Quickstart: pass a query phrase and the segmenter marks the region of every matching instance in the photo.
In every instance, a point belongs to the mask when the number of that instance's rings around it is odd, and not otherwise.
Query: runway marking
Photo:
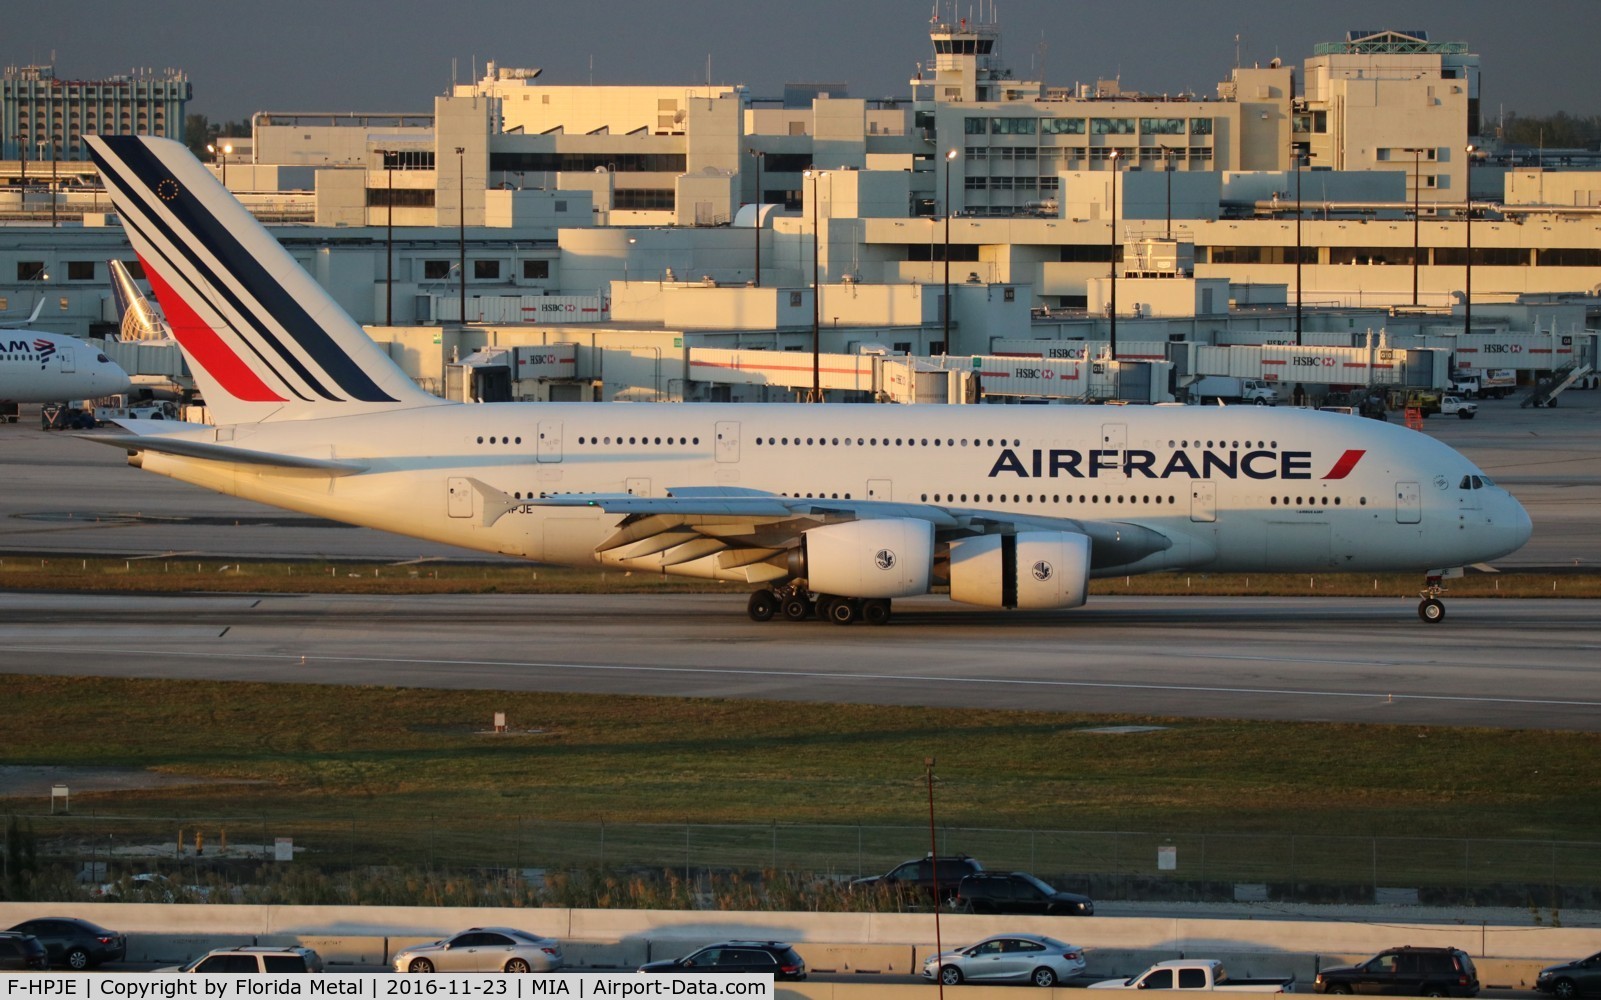
[[[1458,695],[1437,695],[1382,692],[1345,692],[1292,689],[1005,678],[906,674],[850,673],[834,671],[779,671],[748,668],[681,667],[517,661],[352,656],[348,655],[227,653],[223,654],[151,649],[126,649],[94,647],[95,652],[129,655],[286,662],[299,666],[320,663],[338,663],[446,667],[486,667],[601,672],[629,672],[671,675],[749,676],[771,679],[789,678],[838,681],[875,681],[1073,689],[1100,689],[1212,694],[1289,696],[1294,697],[1399,701],[1601,708],[1601,701],[1544,699]],[[82,653],[85,647],[12,646],[17,651]]]

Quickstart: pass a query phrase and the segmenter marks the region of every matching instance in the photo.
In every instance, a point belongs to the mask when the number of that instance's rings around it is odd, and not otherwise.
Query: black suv
[[[1601,994],[1601,952],[1586,958],[1541,969],[1535,984],[1536,989],[1562,1000],[1571,1000],[1575,997],[1588,994]]]
[[[1475,997],[1480,989],[1473,961],[1464,951],[1452,948],[1426,947],[1399,947],[1387,950],[1362,964],[1327,968],[1319,972],[1314,983],[1314,992],[1332,994],[1373,994],[1418,997]]]
[[[954,907],[962,912],[984,914],[1094,915],[1094,904],[1088,897],[1058,890],[1033,875],[1023,872],[983,873],[969,875],[961,879],[953,903]]]
[[[805,980],[806,966],[800,955],[788,944],[770,941],[741,941],[735,940],[706,946],[682,958],[650,962],[639,967],[639,973],[732,973],[771,974],[775,980]]]
[[[853,890],[872,889],[882,886],[926,902],[934,902],[935,878],[937,874],[940,903],[947,903],[955,897],[958,885],[964,877],[983,872],[983,867],[979,862],[964,854],[936,857],[932,855],[902,863],[883,875],[857,879],[850,884]]]
[[[46,970],[49,965],[47,951],[40,941],[31,935],[13,932],[0,932],[0,970]]]

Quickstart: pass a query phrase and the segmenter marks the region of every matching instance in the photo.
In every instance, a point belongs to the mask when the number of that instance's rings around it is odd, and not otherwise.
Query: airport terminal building
[[[568,342],[651,353],[691,344],[809,351],[814,324],[824,349],[844,353],[868,344],[920,355],[991,352],[996,341],[1074,337],[1105,341],[1109,326],[1158,322],[1155,341],[1247,328],[1283,336],[1295,322],[1353,335],[1369,330],[1461,327],[1469,287],[1478,324],[1595,326],[1584,303],[1601,282],[1601,173],[1500,168],[1487,162],[1478,136],[1479,60],[1462,42],[1431,42],[1424,32],[1356,32],[1318,48],[1302,65],[1234,66],[1212,94],[1145,95],[1111,80],[1061,89],[1019,79],[1001,62],[999,25],[958,20],[927,25],[932,52],[903,100],[859,100],[834,83],[797,86],[770,100],[730,85],[627,87],[546,83],[537,69],[498,67],[436,99],[430,113],[259,112],[249,150],[218,160],[213,169],[357,319],[397,343],[423,342],[414,376],[444,382],[442,366],[495,344]],[[57,195],[71,224],[7,226],[0,234],[0,315],[25,315],[44,296],[43,326],[83,334],[112,321],[103,260],[128,254],[119,229],[92,192]],[[658,385],[653,398],[699,398],[704,392]],[[1539,307],[1580,296],[1578,310]],[[1112,289],[1112,274],[1147,285]]]

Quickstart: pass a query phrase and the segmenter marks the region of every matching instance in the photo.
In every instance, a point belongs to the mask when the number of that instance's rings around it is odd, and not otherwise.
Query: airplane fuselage
[[[1483,562],[1516,550],[1529,536],[1529,520],[1519,504],[1463,456],[1417,431],[1345,415],[1263,408],[763,405],[723,404],[508,404],[439,406],[336,418],[275,422],[184,432],[201,440],[277,454],[361,464],[367,471],[336,477],[146,452],[143,468],[263,503],[477,550],[577,566],[595,564],[597,546],[624,518],[592,508],[514,504],[502,516],[488,517],[482,484],[516,502],[567,493],[663,496],[678,486],[731,487],[822,500],[881,501],[1139,526],[1165,534],[1173,544],[1128,563],[1096,552],[1091,571],[1100,576],[1165,569],[1339,571],[1422,570]]]
[[[127,373],[90,345],[70,337],[22,329],[0,329],[0,400],[12,402],[52,402],[93,398],[126,391],[130,384]]]

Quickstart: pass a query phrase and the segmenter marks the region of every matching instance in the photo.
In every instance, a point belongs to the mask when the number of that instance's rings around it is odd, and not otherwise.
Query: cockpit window
[[[1475,475],[1471,477],[1472,481],[1472,489],[1478,489],[1482,488],[1484,484],[1482,478],[1479,476]]]
[[[1458,489],[1467,490],[1471,490],[1480,489],[1488,485],[1493,485],[1488,478],[1477,475],[1467,474],[1463,476]]]
[[[1459,485],[1459,489],[1468,490],[1472,488],[1472,479],[1471,475],[1464,475]]]
[[[1486,487],[1491,487],[1495,485],[1492,479],[1487,476],[1482,476],[1482,484]]]

